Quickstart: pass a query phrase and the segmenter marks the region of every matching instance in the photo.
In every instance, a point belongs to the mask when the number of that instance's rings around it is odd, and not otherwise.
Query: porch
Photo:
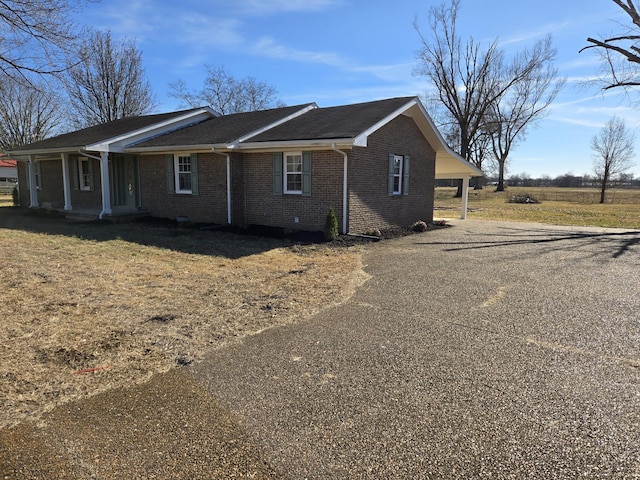
[[[74,208],[70,210],[66,210],[63,208],[57,208],[46,205],[42,207],[47,210],[53,210],[60,216],[64,217],[68,222],[90,222],[100,220],[101,208],[84,207]],[[102,220],[113,223],[123,223],[147,216],[150,214],[147,210],[138,207],[122,206],[111,207],[111,213],[102,215]]]

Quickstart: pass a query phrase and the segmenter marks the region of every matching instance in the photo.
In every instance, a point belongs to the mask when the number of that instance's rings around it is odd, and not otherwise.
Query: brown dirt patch
[[[68,224],[64,219],[34,218],[10,207],[0,208],[0,242],[4,253],[0,274],[3,304],[0,334],[5,346],[0,353],[0,428],[34,418],[60,404],[123,385],[145,382],[154,374],[201,360],[206,352],[271,327],[300,320],[328,306],[346,300],[366,278],[361,265],[361,247],[319,244],[299,245],[290,239],[255,237],[217,231],[186,230],[160,224]]]

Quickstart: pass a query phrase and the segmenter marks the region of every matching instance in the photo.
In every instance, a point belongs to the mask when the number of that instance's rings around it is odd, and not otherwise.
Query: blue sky
[[[169,111],[178,108],[178,101],[168,96],[169,83],[181,79],[192,89],[200,88],[205,75],[205,65],[223,67],[235,77],[253,76],[274,86],[287,106],[315,101],[321,107],[368,101],[390,97],[419,95],[429,88],[426,79],[412,75],[420,42],[413,25],[415,17],[426,28],[429,6],[439,4],[439,0],[187,0],[103,0],[99,3],[89,3],[78,18],[78,22],[99,29],[111,29],[114,36],[133,39],[142,53],[144,66],[158,100],[158,111]],[[625,19],[611,0],[489,0],[462,0],[458,26],[461,37],[489,42],[496,38],[507,54],[521,50],[548,34],[552,34],[557,53],[556,66],[568,82],[542,123],[512,152],[508,173],[527,173],[531,176],[592,173],[591,139],[614,114],[623,118],[633,130],[640,128],[640,111],[618,93],[604,94],[595,88],[584,89],[583,81],[599,72],[597,54],[588,52],[578,53],[589,36],[606,35],[616,30],[616,22]],[[636,163],[632,173],[640,177],[640,132],[637,132]]]

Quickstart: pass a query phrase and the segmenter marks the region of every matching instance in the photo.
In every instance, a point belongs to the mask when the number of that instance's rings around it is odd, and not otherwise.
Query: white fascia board
[[[214,111],[209,108],[202,108],[177,117],[163,121],[138,130],[134,131],[93,144],[85,146],[85,150],[105,152],[122,152],[126,147],[145,140],[200,122],[212,116],[218,116]]]
[[[197,145],[171,145],[147,147],[140,147],[132,146],[124,148],[122,152],[126,153],[147,155],[145,154],[182,152],[210,152],[215,150],[217,152],[221,150],[226,150],[226,144],[213,145],[211,144],[199,144]]]
[[[376,131],[390,122],[398,116],[402,114],[412,107],[416,104],[416,99],[408,101],[409,102],[396,110],[373,125],[355,137],[354,142],[354,146],[366,147],[367,145],[368,136],[372,134]]]
[[[13,159],[19,160],[18,157],[22,157],[42,155],[52,155],[64,153],[75,153],[78,149],[82,150],[86,150],[86,147],[80,146],[70,147],[47,149],[23,150],[16,152],[5,152],[10,155],[11,155]]]
[[[317,104],[314,102],[299,110],[289,115],[245,135],[228,143],[227,146],[229,148],[235,148],[239,145],[256,136],[291,120],[310,111],[318,108]]]
[[[228,151],[285,151],[307,149],[331,149],[333,144],[336,148],[345,149],[350,149],[354,146],[353,139],[339,138],[341,139],[302,140],[267,142],[263,142],[243,143],[234,148],[229,148]]]

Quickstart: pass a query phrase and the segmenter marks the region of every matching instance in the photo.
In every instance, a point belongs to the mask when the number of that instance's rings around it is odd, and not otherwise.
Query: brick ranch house
[[[319,108],[316,103],[222,116],[205,107],[169,113],[126,118],[54,137],[15,149],[10,154],[19,160],[19,183],[21,187],[21,204],[34,208],[52,208],[67,214],[92,213],[102,219],[136,211],[167,218],[186,217],[195,222],[248,226],[257,225],[315,231],[322,230],[329,208],[334,208],[341,233],[361,233],[374,227],[407,226],[418,220],[432,221],[435,178],[459,178],[464,180],[462,217],[466,212],[466,187],[471,176],[481,176],[482,172],[453,152],[446,144],[418,97],[404,97],[343,106]]]

